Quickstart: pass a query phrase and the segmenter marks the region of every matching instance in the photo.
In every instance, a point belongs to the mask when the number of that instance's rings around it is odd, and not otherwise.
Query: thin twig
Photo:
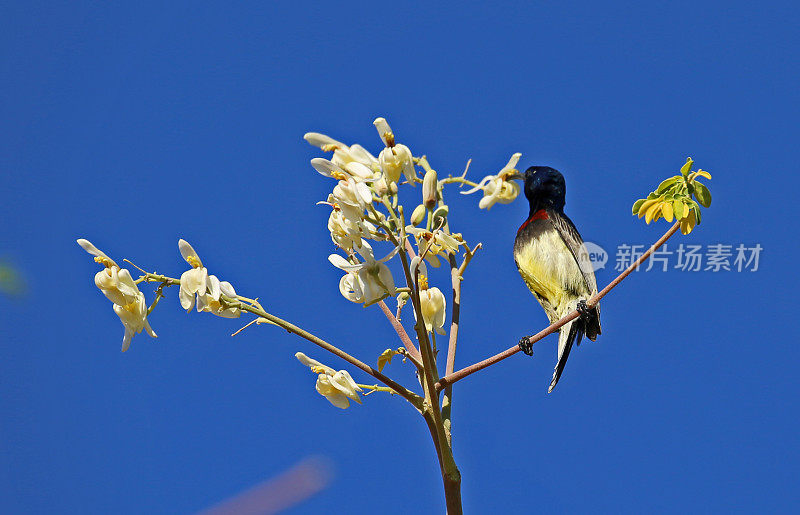
[[[588,307],[593,307],[606,295],[640,265],[649,258],[651,254],[663,245],[680,228],[680,223],[676,222],[668,231],[641,256],[602,290],[590,298],[587,302]],[[445,386],[450,385],[474,373],[498,362],[520,351],[519,345],[514,346],[484,360],[442,377],[436,385],[437,391],[441,391]],[[574,310],[535,335],[528,337],[529,344],[533,344],[562,327],[579,316],[579,312]]]
[[[383,300],[377,303],[395,330],[401,341],[408,352],[408,356],[418,369],[423,365],[420,363],[421,355],[419,351],[413,343],[405,329],[388,307]]]
[[[164,297],[163,289],[165,285],[164,282],[157,287],[155,294],[155,297],[153,302],[147,310],[146,312],[146,316],[149,316],[158,304],[160,299]]]
[[[470,165],[472,160],[473,159],[469,158],[466,164],[465,169],[463,173],[460,177],[461,179],[465,179],[466,176],[469,170]],[[463,187],[463,182],[459,187],[459,188]]]
[[[234,337],[252,325],[257,323],[259,319],[260,318],[256,318],[245,325],[230,335]]]
[[[123,261],[128,263],[140,271],[146,274],[149,273],[147,272],[135,264],[131,261],[127,259],[123,259]]]

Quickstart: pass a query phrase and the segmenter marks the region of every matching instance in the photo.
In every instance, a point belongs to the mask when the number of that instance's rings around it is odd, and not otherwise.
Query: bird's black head
[[[565,204],[565,197],[566,189],[564,177],[560,172],[550,167],[544,166],[532,166],[526,170],[523,176],[524,180],[524,193],[529,202],[531,215],[541,209],[552,209],[558,211],[562,211]]]

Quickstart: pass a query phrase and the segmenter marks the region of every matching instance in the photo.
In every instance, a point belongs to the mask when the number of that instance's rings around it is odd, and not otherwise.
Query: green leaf
[[[647,199],[638,199],[633,205],[632,210],[632,214],[635,215],[638,213],[639,209],[641,206],[646,200]]]
[[[684,207],[683,203],[679,200],[674,200],[673,203],[673,208],[674,214],[677,220],[679,220],[683,218],[684,214]]]
[[[704,207],[708,208],[710,205],[712,200],[710,190],[703,184],[695,181],[695,195],[700,204]]]
[[[692,202],[695,212],[696,218],[696,223],[698,226],[701,222],[701,212],[700,207],[696,201],[692,200],[691,202]]]
[[[689,183],[688,185],[687,183],[687,191],[689,195],[693,194],[695,190],[695,188],[693,184]]]
[[[681,173],[684,177],[688,176],[689,173],[693,164],[693,160],[689,157],[688,157],[686,162],[682,167],[680,170]]]
[[[662,193],[666,191],[670,186],[674,185],[677,181],[681,179],[681,176],[675,176],[665,180],[660,184],[656,190],[656,193]]]

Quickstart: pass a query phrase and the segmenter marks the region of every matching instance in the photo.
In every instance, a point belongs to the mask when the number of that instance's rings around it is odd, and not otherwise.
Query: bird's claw
[[[529,356],[533,356],[533,345],[530,341],[530,337],[527,336],[520,339],[518,345],[522,352]]]
[[[580,317],[585,319],[593,316],[591,309],[587,304],[585,300],[582,299],[578,301],[576,308],[580,315]]]

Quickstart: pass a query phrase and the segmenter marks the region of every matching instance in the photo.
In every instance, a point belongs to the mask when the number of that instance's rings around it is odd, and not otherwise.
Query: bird
[[[574,342],[579,345],[584,335],[594,342],[601,331],[599,315],[600,311],[599,304],[589,308],[586,301],[597,292],[596,279],[582,238],[572,221],[564,212],[566,189],[564,177],[560,172],[548,166],[531,166],[522,174],[517,173],[515,178],[524,181],[524,193],[529,203],[529,216],[518,230],[514,244],[514,259],[519,272],[526,285],[542,306],[551,324],[577,309],[581,315],[560,328],[558,343],[557,361],[548,392],[552,392],[561,376]],[[532,356],[532,345],[525,336],[519,343],[520,350]]]

